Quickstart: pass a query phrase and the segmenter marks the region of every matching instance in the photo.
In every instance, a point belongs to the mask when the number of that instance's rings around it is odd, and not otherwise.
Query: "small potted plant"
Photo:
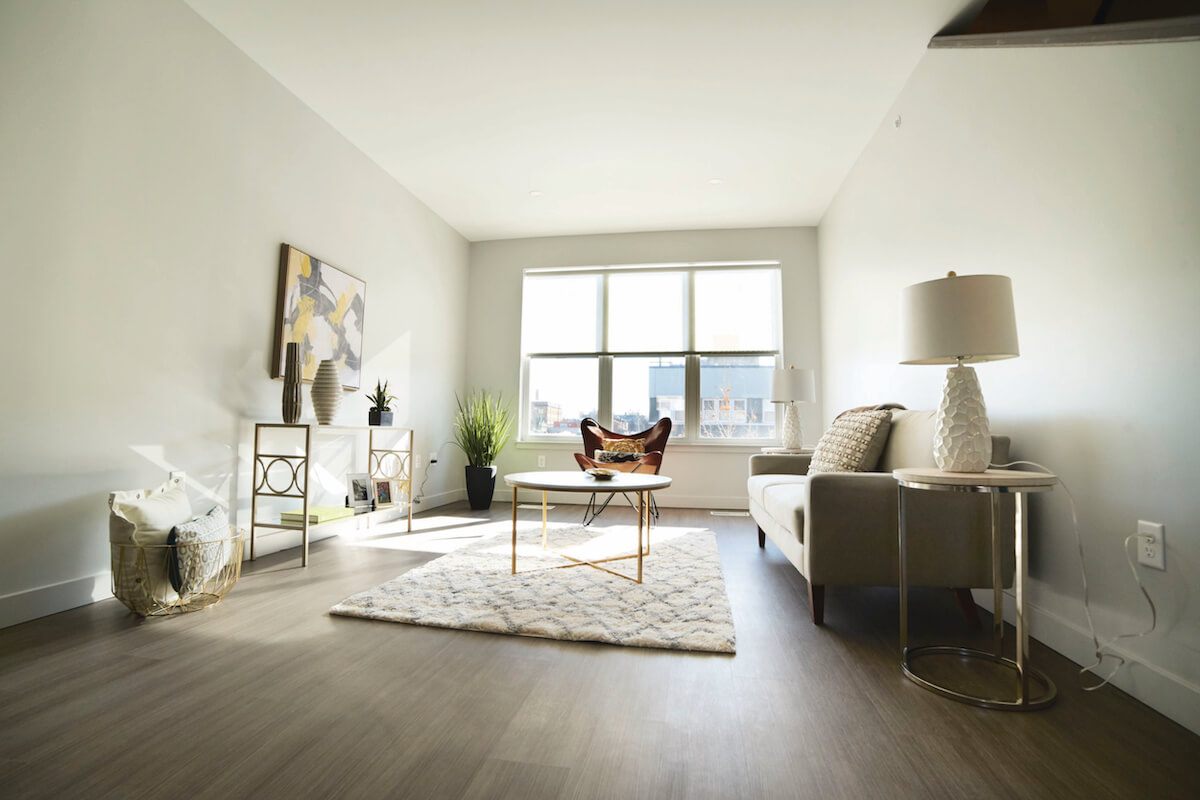
[[[494,491],[496,471],[495,459],[510,437],[511,425],[508,406],[502,405],[499,394],[494,399],[489,392],[481,390],[468,396],[465,401],[456,396],[458,411],[454,425],[455,444],[463,451],[467,459],[465,470],[467,491],[470,507],[475,510],[482,510],[490,507]]]
[[[365,393],[372,405],[369,411],[369,425],[376,426],[391,426],[393,422],[393,414],[389,403],[397,398],[388,391],[388,382],[381,382],[377,380],[377,387],[372,393]]]

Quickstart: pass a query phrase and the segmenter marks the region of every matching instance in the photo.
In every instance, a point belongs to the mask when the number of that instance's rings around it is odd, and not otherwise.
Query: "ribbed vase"
[[[322,360],[318,367],[311,390],[311,397],[313,408],[319,424],[326,425],[332,424],[342,400],[342,387],[339,374],[335,362],[331,360]]]
[[[284,379],[282,398],[282,415],[284,424],[294,424],[298,422],[302,413],[302,398],[300,378],[300,367],[299,344],[295,342],[290,342],[286,344]]]

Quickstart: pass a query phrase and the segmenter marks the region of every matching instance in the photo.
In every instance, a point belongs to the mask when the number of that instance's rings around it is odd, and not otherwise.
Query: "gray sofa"
[[[825,585],[898,586],[898,487],[891,470],[901,467],[933,467],[934,411],[896,410],[876,472],[806,474],[812,456],[797,454],[751,455],[748,485],[750,514],[758,525],[759,546],[770,539],[808,581],[812,622],[823,625]],[[990,495],[982,494],[911,491],[906,496],[909,585],[952,588],[967,619],[977,627],[979,618],[968,588],[992,586]],[[996,525],[1001,537],[1002,573],[1008,586],[1013,572],[1012,538],[1014,505],[1010,495],[1001,495]],[[993,464],[1009,461],[1009,437],[993,436]]]

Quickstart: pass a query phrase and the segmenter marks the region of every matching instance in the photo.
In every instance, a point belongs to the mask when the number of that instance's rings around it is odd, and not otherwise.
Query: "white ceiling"
[[[195,10],[469,240],[586,233],[817,224],[841,182],[919,60],[930,38],[970,2],[961,0],[490,0],[186,0]]]

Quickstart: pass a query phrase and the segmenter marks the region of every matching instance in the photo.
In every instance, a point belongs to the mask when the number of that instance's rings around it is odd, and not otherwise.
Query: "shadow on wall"
[[[1027,419],[993,422],[993,430],[1013,438],[1013,460],[1023,459],[1039,463],[1060,477],[1074,496],[1092,605],[1115,607],[1120,614],[1149,622],[1149,611],[1130,572],[1124,541],[1135,532],[1139,514],[1145,514],[1137,483],[1113,471],[1129,448],[1123,445],[1117,432],[1128,422],[1117,418],[1076,416],[1057,419]],[[1060,588],[1056,591],[1082,602],[1083,584],[1079,564],[1079,553],[1068,494],[1060,484],[1052,493],[1032,495],[1029,507],[1030,577]],[[1135,567],[1157,610],[1157,635],[1171,631],[1172,641],[1182,632],[1189,646],[1200,651],[1200,608],[1191,608],[1193,599],[1189,579],[1200,567],[1179,550],[1171,548],[1168,530],[1167,572]],[[1135,542],[1126,545],[1136,563]],[[1137,465],[1125,467],[1136,474]]]

